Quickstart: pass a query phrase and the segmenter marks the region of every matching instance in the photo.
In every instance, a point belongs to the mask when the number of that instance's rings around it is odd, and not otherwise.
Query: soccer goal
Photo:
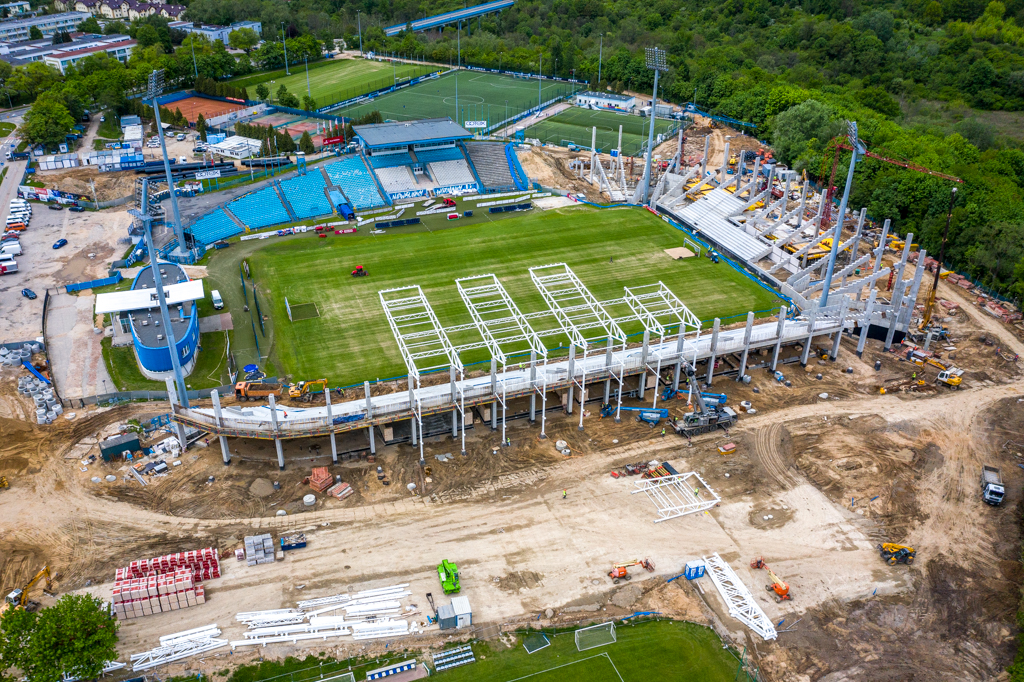
[[[688,238],[684,238],[684,245],[691,249],[695,255],[699,258],[702,256],[702,250],[698,243]]]
[[[583,651],[616,642],[616,635],[613,621],[604,623],[580,629],[575,632],[575,639],[576,645],[579,651]]]

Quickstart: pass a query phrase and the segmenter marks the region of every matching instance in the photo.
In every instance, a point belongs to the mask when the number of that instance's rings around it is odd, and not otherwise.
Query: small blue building
[[[132,292],[151,292],[152,307],[128,311],[135,352],[144,374],[154,378],[173,369],[168,345],[166,329],[163,325],[156,295],[153,266],[146,266],[137,275],[132,285]],[[171,323],[174,334],[179,361],[186,374],[192,370],[199,341],[197,306],[193,300],[171,302],[175,298],[168,298]],[[181,266],[173,263],[159,262],[159,271],[165,287],[190,281]]]

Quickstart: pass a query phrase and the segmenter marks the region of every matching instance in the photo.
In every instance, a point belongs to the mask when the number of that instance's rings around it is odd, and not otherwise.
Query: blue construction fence
[[[119,271],[112,276],[105,278],[65,285],[65,289],[68,293],[120,283],[124,279]]]

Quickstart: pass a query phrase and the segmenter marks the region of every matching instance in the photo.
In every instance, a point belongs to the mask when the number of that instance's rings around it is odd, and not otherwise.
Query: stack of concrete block
[[[182,570],[189,570],[195,583],[220,577],[220,569],[218,553],[214,548],[210,547],[201,550],[194,550],[165,555],[151,559],[132,561],[128,567],[117,569],[115,579],[123,580],[163,575]]]
[[[181,569],[169,574],[119,580],[115,582],[112,594],[112,601],[115,615],[120,620],[128,619],[185,608],[205,603],[205,588],[194,583],[191,571],[187,569]]]
[[[245,536],[244,541],[247,566],[251,566],[274,563],[275,559],[275,549],[274,542],[270,533],[256,536]]]
[[[333,484],[333,477],[330,473],[328,467],[313,467],[312,474],[309,478],[309,484],[312,489],[319,493],[323,493]]]
[[[354,491],[347,482],[339,482],[327,490],[327,494],[341,500],[355,493]]]

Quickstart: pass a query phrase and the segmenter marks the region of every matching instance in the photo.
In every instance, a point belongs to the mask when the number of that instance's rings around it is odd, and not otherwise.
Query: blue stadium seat
[[[225,213],[223,209],[218,207],[216,210],[198,219],[190,228],[192,233],[196,240],[204,244],[209,245],[219,240],[228,238],[244,231]]]
[[[461,160],[465,158],[460,149],[454,147],[450,148],[431,150],[417,150],[416,155],[418,160],[425,164],[444,161],[448,161]]]
[[[271,184],[261,189],[238,198],[228,204],[228,208],[234,215],[251,229],[257,229],[275,224],[289,222],[290,218],[275,189]]]
[[[410,155],[406,153],[392,154],[378,156],[372,156],[368,157],[371,165],[374,169],[392,167],[404,165],[412,165],[413,161]]]
[[[327,165],[323,168],[333,184],[341,188],[353,203],[356,210],[363,210],[384,205],[385,203],[368,169],[359,156],[352,156]]]
[[[324,193],[325,182],[322,174],[318,168],[311,168],[305,176],[297,176],[281,182],[281,188],[288,202],[292,207],[299,220],[333,213],[332,208]]]

